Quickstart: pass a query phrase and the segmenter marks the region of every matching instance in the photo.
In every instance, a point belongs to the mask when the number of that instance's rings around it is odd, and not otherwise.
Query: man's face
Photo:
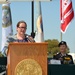
[[[26,31],[26,27],[25,23],[20,23],[19,27],[17,27],[17,32],[22,35],[23,33],[24,35]]]
[[[59,49],[60,47],[60,52],[66,52],[66,50],[67,46],[65,45],[60,45]]]

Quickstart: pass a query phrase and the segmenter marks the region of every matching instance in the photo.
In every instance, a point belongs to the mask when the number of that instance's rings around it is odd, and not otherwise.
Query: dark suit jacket
[[[65,54],[63,57],[61,53],[59,53],[55,55],[54,54],[53,59],[60,60],[61,62],[61,64],[74,64],[73,59],[71,55]]]

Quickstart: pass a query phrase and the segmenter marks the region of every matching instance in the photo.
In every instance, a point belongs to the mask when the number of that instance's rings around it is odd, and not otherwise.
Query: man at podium
[[[19,21],[17,24],[16,31],[17,29],[17,34],[10,36],[8,36],[7,40],[4,47],[2,51],[5,56],[7,55],[8,47],[9,43],[12,42],[16,42],[14,43],[21,42],[36,42],[34,40],[30,35],[26,34],[27,26],[26,22],[24,21]]]

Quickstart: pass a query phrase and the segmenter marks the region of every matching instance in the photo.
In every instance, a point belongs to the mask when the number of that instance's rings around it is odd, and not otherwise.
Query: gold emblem
[[[15,69],[15,75],[42,75],[42,70],[40,66],[35,60],[31,59],[25,59],[20,62],[18,64]]]

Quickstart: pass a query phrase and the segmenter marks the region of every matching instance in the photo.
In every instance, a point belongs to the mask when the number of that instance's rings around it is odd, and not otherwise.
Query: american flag
[[[70,0],[60,0],[60,11],[61,23],[61,32],[65,33],[68,27],[74,16],[74,13],[72,5],[72,1]]]

